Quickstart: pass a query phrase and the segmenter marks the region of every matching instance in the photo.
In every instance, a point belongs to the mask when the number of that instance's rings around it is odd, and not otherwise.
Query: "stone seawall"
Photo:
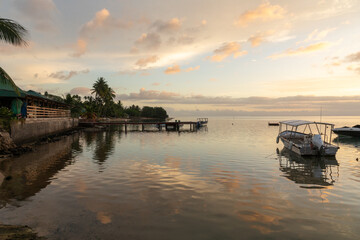
[[[79,123],[78,119],[74,118],[45,118],[41,119],[27,119],[24,121],[20,121],[11,123],[11,138],[16,144],[20,144],[33,141],[45,136],[63,132],[71,129],[77,127]]]

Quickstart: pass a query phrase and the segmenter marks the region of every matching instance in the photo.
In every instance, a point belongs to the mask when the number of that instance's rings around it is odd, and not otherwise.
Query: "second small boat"
[[[352,127],[346,127],[346,126],[341,128],[337,128],[333,129],[333,132],[339,135],[342,135],[356,137],[360,137],[360,125],[356,125]]]

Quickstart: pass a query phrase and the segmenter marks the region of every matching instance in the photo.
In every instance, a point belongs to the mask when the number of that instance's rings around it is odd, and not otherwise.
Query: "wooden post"
[[[144,124],[142,124],[142,131],[144,131]]]
[[[127,124],[125,122],[125,133],[127,133]]]

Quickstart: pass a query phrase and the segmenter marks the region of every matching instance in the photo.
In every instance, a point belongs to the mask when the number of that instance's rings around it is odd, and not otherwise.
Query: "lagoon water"
[[[36,151],[16,158],[0,161],[0,224],[28,225],[33,228],[42,236],[52,239],[279,239],[360,239],[360,160],[360,139],[334,137],[334,143],[341,147],[335,158],[305,159],[283,150],[282,144],[275,141],[279,128],[266,125],[269,120],[280,120],[286,118],[210,118],[208,127],[196,132],[123,132],[118,128],[97,132],[81,132],[56,142],[38,146]],[[323,117],[323,121],[335,123],[337,127],[360,124],[360,117]],[[316,118],[302,117],[307,120],[320,120]]]

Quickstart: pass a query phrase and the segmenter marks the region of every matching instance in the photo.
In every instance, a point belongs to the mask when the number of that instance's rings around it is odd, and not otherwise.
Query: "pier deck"
[[[140,122],[120,121],[99,122],[81,121],[79,123],[80,126],[93,126],[91,127],[98,125],[102,126],[111,125],[123,125],[126,133],[128,129],[128,126],[141,126],[142,131],[144,131],[145,127],[145,126],[154,125],[156,125],[160,132],[163,128],[167,131],[180,131],[180,128],[184,126],[188,126],[190,131],[197,131],[198,127],[198,122],[191,121],[179,122]]]

